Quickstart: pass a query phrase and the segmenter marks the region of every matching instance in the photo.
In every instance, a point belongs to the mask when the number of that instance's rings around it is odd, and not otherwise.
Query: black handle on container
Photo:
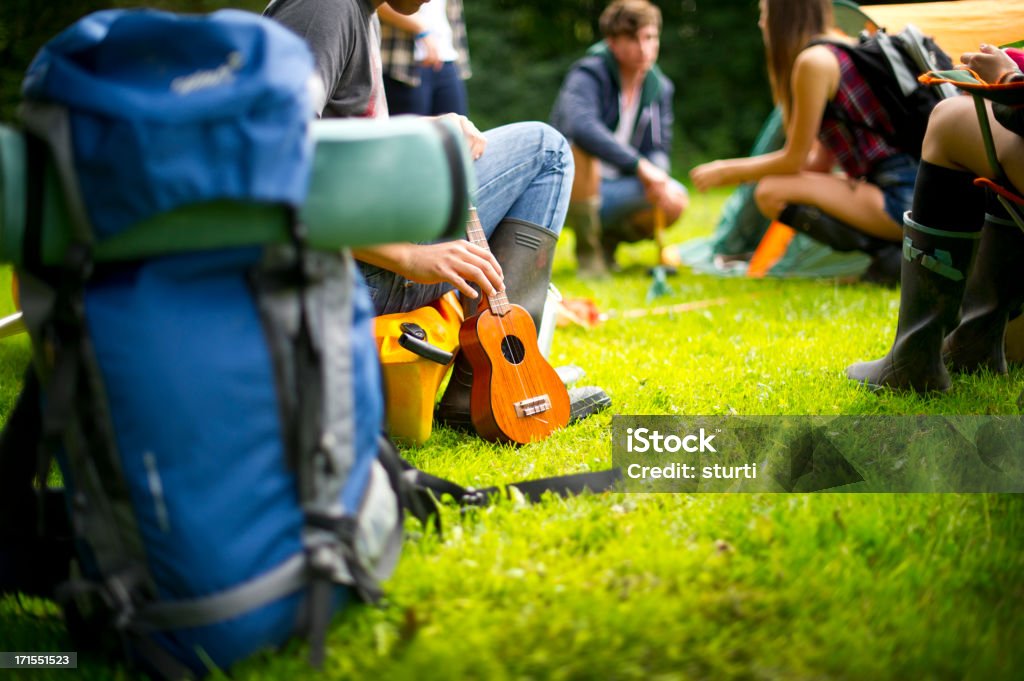
[[[454,358],[454,354],[443,350],[425,340],[427,334],[419,325],[411,324],[401,324],[403,332],[398,340],[400,346],[419,356],[442,365],[450,364]]]

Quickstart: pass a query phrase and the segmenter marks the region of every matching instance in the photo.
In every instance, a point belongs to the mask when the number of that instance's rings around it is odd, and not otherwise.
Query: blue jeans
[[[618,178],[601,180],[600,192],[601,200],[600,215],[602,230],[606,235],[618,237],[626,241],[634,241],[641,237],[632,238],[628,219],[637,212],[651,208],[651,204],[647,199],[643,185],[636,176],[623,176]],[[682,184],[672,178],[670,182],[686,195],[686,189]]]
[[[474,164],[478,188],[473,200],[485,233],[489,238],[504,218],[516,218],[544,228],[558,236],[563,226],[568,206],[574,173],[573,159],[569,145],[561,134],[546,124],[537,122],[526,122],[503,126],[486,132],[487,144],[484,154]],[[382,268],[360,263],[377,315],[409,311],[431,303],[454,288],[450,283],[418,284]],[[504,272],[506,279],[516,277],[516,272]]]
[[[898,154],[877,163],[871,170],[866,179],[873,184],[877,185],[883,192],[885,210],[901,228],[904,223],[904,213],[911,210],[918,167],[918,161],[907,154]]]
[[[455,62],[445,62],[441,69],[435,71],[433,67],[419,66],[417,70],[420,80],[420,85],[415,87],[389,77],[384,77],[385,91],[390,114],[395,115],[403,114],[436,115],[453,112],[464,115],[468,114],[468,99],[465,84],[459,75]]]

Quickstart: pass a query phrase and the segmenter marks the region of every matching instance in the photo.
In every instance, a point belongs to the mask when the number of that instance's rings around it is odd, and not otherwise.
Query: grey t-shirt
[[[381,84],[379,57],[379,33],[377,29],[375,9],[368,0],[274,0],[264,11],[264,15],[279,21],[305,39],[315,57],[316,69],[324,85],[326,102],[318,102],[318,110],[324,118],[369,117],[387,116],[387,112]]]

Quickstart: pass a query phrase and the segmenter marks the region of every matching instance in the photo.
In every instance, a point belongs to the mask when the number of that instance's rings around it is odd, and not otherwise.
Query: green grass
[[[309,669],[303,642],[237,665],[231,676],[238,679],[369,678],[402,679],[1014,679],[1024,661],[1024,498],[1008,495],[674,495],[604,494],[527,506],[511,501],[467,515],[446,508],[443,540],[412,525],[404,555],[380,608],[356,607],[340,614],[329,636],[329,656],[324,674]],[[844,379],[842,369],[853,361],[881,356],[892,342],[898,305],[897,292],[832,282],[722,279],[683,273],[669,280],[675,292],[655,305],[727,297],[729,304],[686,313],[609,320],[594,329],[563,328],[554,337],[553,364],[576,363],[588,371],[584,383],[604,386],[615,402],[611,410],[518,450],[438,428],[427,445],[405,453],[419,467],[466,484],[484,485],[543,475],[605,468],[610,464],[611,414],[1015,414],[1024,376],[1018,367],[1007,377],[956,377],[951,394],[934,397],[871,394]],[[604,283],[576,282],[569,234],[556,254],[555,281],[566,297],[590,297],[605,312],[644,308],[654,244],[638,244],[619,251],[625,272]],[[55,609],[44,602],[0,600],[0,649],[68,650]],[[11,403],[28,352],[24,340],[0,342],[0,409]],[[725,194],[699,197],[689,216],[669,232],[674,241],[708,232]],[[127,670],[87,658],[76,675],[85,678],[130,678]],[[70,678],[64,671],[45,678]]]

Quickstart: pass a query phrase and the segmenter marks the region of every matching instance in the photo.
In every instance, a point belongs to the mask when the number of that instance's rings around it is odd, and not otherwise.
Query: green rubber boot
[[[788,204],[778,216],[778,220],[797,231],[801,232],[839,252],[863,252],[871,258],[869,266],[862,277],[863,281],[888,286],[895,286],[900,280],[900,248],[898,243],[869,235],[823,212],[814,205]]]
[[[488,241],[489,247],[505,273],[506,295],[510,303],[520,305],[529,312],[539,330],[551,274],[557,237],[554,233],[537,225],[519,219],[507,218],[500,223]],[[435,411],[437,421],[455,429],[473,431],[470,412],[473,373],[471,364],[460,351],[456,357],[449,383]],[[463,297],[463,306],[467,316],[475,314],[478,301]]]
[[[596,198],[582,201],[574,201],[570,203],[567,216],[567,221],[572,227],[576,236],[575,252],[577,261],[577,276],[582,279],[598,279],[607,277],[608,273],[603,253],[601,240],[602,228],[599,211],[600,207],[600,200]]]
[[[960,324],[946,337],[943,349],[945,359],[951,371],[968,373],[987,370],[1000,375],[1008,371],[1005,348],[1005,333],[1010,316],[1024,304],[1024,279],[1021,275],[1021,269],[1024,264],[1024,232],[1010,219],[987,214],[974,267],[968,280],[960,315]]]
[[[850,379],[864,383],[872,389],[887,388],[920,392],[948,390],[951,384],[950,376],[942,360],[942,339],[956,324],[979,234],[975,231],[957,232],[934,229],[914,222],[908,214],[905,220],[900,307],[896,337],[890,352],[879,360],[857,363],[847,368],[846,374]]]

